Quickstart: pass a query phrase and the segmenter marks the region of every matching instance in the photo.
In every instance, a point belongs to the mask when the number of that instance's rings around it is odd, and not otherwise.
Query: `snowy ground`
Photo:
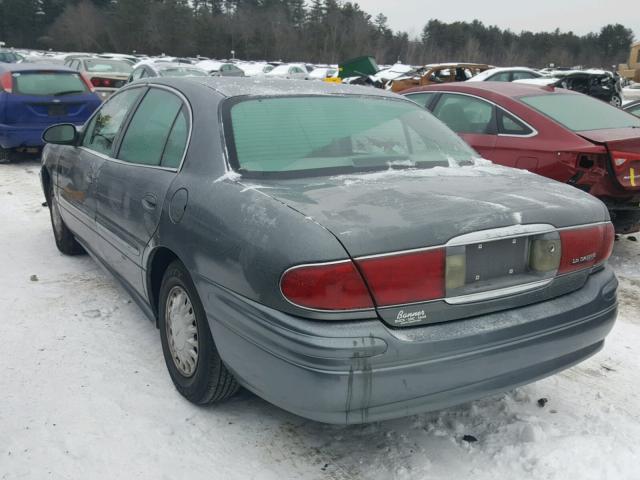
[[[436,413],[362,426],[339,427],[319,424],[291,415],[244,391],[225,405],[200,409],[183,400],[174,389],[165,368],[158,333],[118,285],[88,257],[64,257],[56,250],[39,186],[39,163],[29,161],[0,168],[0,479],[291,479],[493,479],[500,478],[625,480],[640,478],[640,271],[640,244],[624,238],[617,242],[613,262],[621,278],[620,317],[602,352],[571,370],[508,393]],[[476,443],[463,440],[465,434],[477,438]],[[537,405],[540,398],[549,399],[544,408]]]

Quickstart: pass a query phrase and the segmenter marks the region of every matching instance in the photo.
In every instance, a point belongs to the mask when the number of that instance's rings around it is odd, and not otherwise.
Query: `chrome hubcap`
[[[166,333],[170,352],[173,361],[176,367],[183,376],[190,377],[194,374],[197,366],[199,350],[196,319],[194,309],[187,293],[181,286],[175,286],[170,291],[166,301],[165,316]]]

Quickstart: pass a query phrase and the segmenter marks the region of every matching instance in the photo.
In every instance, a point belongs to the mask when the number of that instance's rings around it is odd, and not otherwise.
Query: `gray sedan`
[[[69,124],[48,129],[41,176],[57,247],[66,254],[88,252],[120,281],[159,330],[167,367],[178,391],[193,403],[208,404],[228,398],[241,385],[278,406],[305,417],[329,423],[359,423],[385,419],[446,407],[512,388],[569,367],[599,351],[615,320],[617,280],[607,262],[614,240],[607,210],[599,200],[577,189],[522,171],[495,166],[484,160],[426,110],[395,94],[368,88],[293,81],[183,77],[134,82],[113,95],[80,130]]]

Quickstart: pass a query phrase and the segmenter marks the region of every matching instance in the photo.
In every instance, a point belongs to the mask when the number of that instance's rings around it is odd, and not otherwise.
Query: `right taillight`
[[[12,93],[13,83],[13,79],[12,74],[11,72],[7,72],[1,75],[0,76],[0,89],[5,92],[8,93]]]
[[[613,166],[617,179],[621,186],[625,188],[640,188],[640,153],[636,152],[617,151],[613,150],[611,154]]]
[[[591,267],[602,263],[608,259],[611,254],[615,237],[615,232],[612,223],[607,223],[594,226],[563,230],[560,232],[560,236],[562,247],[562,253],[558,273],[561,274],[568,273]]]

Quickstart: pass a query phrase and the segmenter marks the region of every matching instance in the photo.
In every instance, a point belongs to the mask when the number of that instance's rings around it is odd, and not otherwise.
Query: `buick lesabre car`
[[[65,124],[48,129],[41,176],[56,244],[64,254],[87,252],[114,274],[158,328],[169,373],[178,391],[196,405],[226,400],[241,385],[274,404],[301,416],[329,423],[362,423],[442,408],[509,389],[564,369],[598,352],[615,320],[617,280],[607,263],[614,237],[607,210],[598,199],[567,185],[481,160],[459,137],[414,102],[391,93],[359,87],[328,85],[321,82],[183,77],[134,82],[113,95],[81,129]]]

